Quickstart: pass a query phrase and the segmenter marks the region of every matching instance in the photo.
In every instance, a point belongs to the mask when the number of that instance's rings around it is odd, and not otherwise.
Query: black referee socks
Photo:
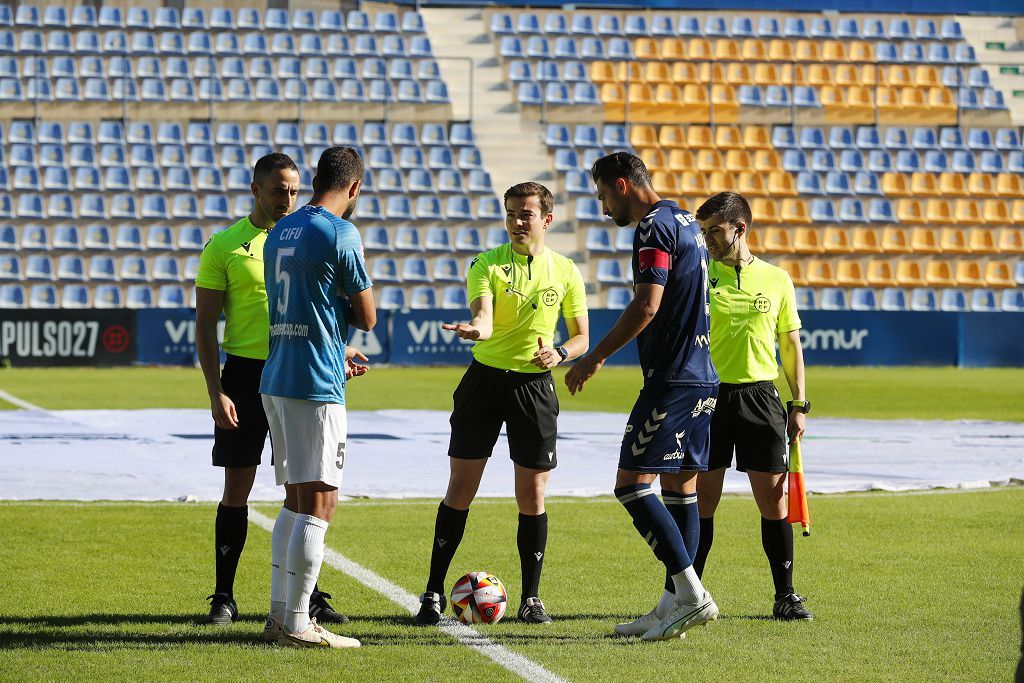
[[[696,553],[693,562],[694,569],[699,578],[702,576],[708,556],[713,543],[714,535],[714,517],[701,517],[699,520],[699,540]]]
[[[238,564],[247,536],[247,520],[248,510],[247,506],[237,507],[229,507],[219,503],[215,525],[215,558],[216,584],[215,593],[224,593],[233,596],[233,585]]]
[[[435,523],[435,529],[431,555],[430,570],[426,591],[446,595],[444,582],[448,570],[465,531],[469,510],[457,510],[449,507],[442,501],[439,505]]]
[[[776,520],[770,520],[762,517],[761,524],[762,545],[770,566],[775,589],[775,595],[776,599],[794,592],[792,577],[794,552],[792,527],[787,518]]]
[[[518,520],[517,542],[521,563],[521,603],[530,597],[538,597],[539,584],[546,547],[548,527],[548,516],[545,511],[539,515],[533,516],[520,513]]]

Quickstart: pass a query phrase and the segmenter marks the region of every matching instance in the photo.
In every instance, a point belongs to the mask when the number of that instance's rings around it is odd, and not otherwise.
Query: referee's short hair
[[[714,217],[720,217],[721,222],[735,225],[741,221],[749,228],[752,222],[752,214],[748,201],[741,195],[734,192],[722,192],[713,196],[701,205],[696,212],[696,218],[701,221]]]
[[[553,196],[549,189],[541,184],[532,181],[517,184],[511,187],[504,193],[503,204],[511,197],[515,197],[526,198],[532,196],[538,197],[542,214],[546,216],[552,213],[554,204]]]
[[[615,152],[595,160],[591,170],[592,178],[595,183],[602,182],[609,185],[619,178],[628,179],[632,185],[642,188],[652,188],[652,183],[648,170],[641,158],[626,152]]]
[[[269,175],[274,171],[283,169],[292,170],[298,173],[298,169],[294,161],[286,154],[274,152],[266,155],[262,157],[256,162],[253,173],[253,183],[263,183]]]
[[[318,162],[315,176],[313,180],[313,189],[315,194],[321,195],[334,191],[347,190],[353,182],[363,180],[365,173],[363,161],[356,150],[350,147],[331,147],[322,152]]]

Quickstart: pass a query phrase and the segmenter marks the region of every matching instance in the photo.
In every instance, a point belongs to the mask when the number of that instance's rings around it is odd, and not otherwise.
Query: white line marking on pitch
[[[43,408],[27,402],[1,389],[0,390],[0,399],[24,409],[29,410],[34,410],[48,412],[50,412]]]
[[[566,683],[566,681],[537,663],[490,640],[474,629],[448,617],[443,617],[439,627],[442,632],[454,638],[461,644],[475,650],[516,675],[532,683]],[[335,551],[325,546],[324,561],[391,601],[411,614],[415,614],[419,607],[418,598],[401,587]],[[248,519],[268,532],[273,532],[274,520],[250,508]]]

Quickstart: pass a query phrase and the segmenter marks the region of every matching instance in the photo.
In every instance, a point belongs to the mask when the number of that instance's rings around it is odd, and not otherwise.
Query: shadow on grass
[[[82,615],[42,616],[34,616],[16,617],[0,615],[0,626],[44,626],[57,627],[80,626],[90,624],[105,624],[109,625],[158,623],[203,626],[199,621],[201,617],[195,614],[184,615],[176,614],[80,614]],[[255,615],[240,615],[234,623],[263,624],[266,617]],[[211,632],[224,627],[210,626]]]

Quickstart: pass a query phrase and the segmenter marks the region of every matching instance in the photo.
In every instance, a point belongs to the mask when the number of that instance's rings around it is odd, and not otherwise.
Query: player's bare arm
[[[224,393],[220,379],[220,351],[217,339],[217,325],[222,311],[225,295],[223,291],[196,287],[196,341],[197,353],[206,384],[211,403],[211,412],[216,425],[223,429],[238,429],[238,417],[233,401]]]
[[[356,328],[363,331],[368,331],[372,330],[376,323],[376,310],[372,286],[368,288],[350,296],[350,300],[352,308],[352,316],[350,322]]]
[[[566,318],[566,324],[570,337],[561,347],[568,353],[564,359],[551,344],[545,344],[542,338],[538,337],[538,349],[531,360],[532,365],[546,370],[554,367],[561,363],[578,357],[585,353],[589,347],[589,316],[584,316],[579,318]]]
[[[584,384],[600,370],[607,358],[637,337],[653,319],[659,310],[664,290],[663,285],[653,284],[637,284],[633,300],[627,306],[614,326],[589,354],[584,356],[570,369],[565,378],[565,383],[571,394],[581,391]]]
[[[806,400],[805,389],[805,368],[799,334],[799,329],[784,333],[780,333],[778,339],[783,372],[790,388],[793,400]],[[791,444],[804,435],[806,424],[806,415],[798,410],[789,410],[787,425],[787,434]]]
[[[473,341],[483,341],[491,337],[493,330],[493,299],[489,296],[482,296],[475,299],[470,305],[470,311],[473,319],[468,323],[446,323],[442,325],[443,329],[454,331],[462,339]]]

